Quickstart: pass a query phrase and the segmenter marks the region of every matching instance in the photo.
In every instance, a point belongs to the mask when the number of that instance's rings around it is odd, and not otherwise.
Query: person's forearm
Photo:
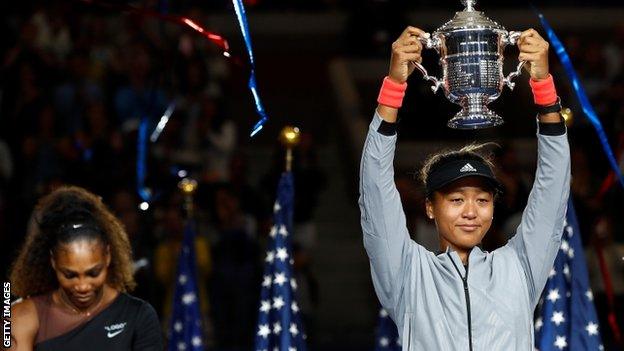
[[[390,135],[389,131],[384,129],[383,123],[389,123],[379,115],[375,115],[371,123],[363,149],[360,171],[360,190],[359,205],[361,212],[361,223],[363,234],[364,246],[371,262],[371,270],[372,276],[380,302],[387,308],[392,315],[397,315],[395,309],[401,297],[401,293],[405,278],[412,267],[410,259],[417,249],[412,246],[406,224],[406,220],[399,194],[394,182],[393,158],[396,145],[396,133]]]
[[[540,127],[549,126],[548,134],[542,134],[547,130],[540,130],[538,134],[538,160],[535,180],[519,225],[515,237],[510,240],[510,245],[516,250],[525,270],[529,284],[529,291],[532,303],[536,303],[548,277],[548,272],[554,261],[559,248],[566,211],[566,207],[569,194],[570,172],[570,156],[567,135],[555,133],[558,128],[555,124],[548,123]]]
[[[380,104],[379,104],[377,108],[377,112],[380,117],[385,121],[389,123],[396,123],[398,114],[398,109]]]
[[[539,122],[544,123],[560,123],[562,119],[562,118],[559,112],[553,112],[555,113],[550,113],[542,115],[541,114],[538,116]]]

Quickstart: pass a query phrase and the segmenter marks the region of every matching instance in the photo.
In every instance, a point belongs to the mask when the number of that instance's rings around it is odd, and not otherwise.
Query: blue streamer
[[[565,49],[562,43],[556,35],[553,29],[543,15],[534,6],[533,10],[537,13],[542,25],[546,31],[548,37],[565,70],[567,75],[570,80],[581,105],[584,113],[593,126],[597,133],[605,153],[613,170],[617,176],[622,186],[624,187],[624,180],[617,162],[609,143],[605,132],[599,119],[588,98],[572,64],[570,58]]]
[[[149,117],[146,115],[141,118],[138,132],[137,145],[137,158],[136,165],[137,187],[138,193],[142,200],[149,203],[151,199],[151,193],[145,185],[146,174],[147,148],[148,127]]]
[[[247,18],[242,0],[232,0],[233,4],[241,30],[246,46],[249,58],[251,69],[248,85],[254,99],[257,112],[261,118],[253,127],[250,136],[251,138],[262,129],[264,124],[268,119],[267,115],[262,104],[260,97],[257,91],[255,72],[255,62],[252,47]]]

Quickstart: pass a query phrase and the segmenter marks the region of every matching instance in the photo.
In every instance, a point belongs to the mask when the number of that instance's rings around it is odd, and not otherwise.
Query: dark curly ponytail
[[[58,283],[50,262],[50,254],[61,244],[65,244],[84,239],[98,241],[110,248],[111,258],[107,279],[107,283],[119,291],[125,291],[133,289],[135,284],[132,274],[132,257],[130,245],[124,228],[98,197],[84,189],[77,187],[63,187],[40,199],[31,217],[27,238],[11,270],[10,277],[15,294],[22,297],[32,296],[48,292],[58,287]]]

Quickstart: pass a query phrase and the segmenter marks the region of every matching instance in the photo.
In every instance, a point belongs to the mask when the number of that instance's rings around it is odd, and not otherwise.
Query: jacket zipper
[[[452,263],[459,275],[462,280],[464,289],[466,303],[467,309],[468,334],[469,342],[469,351],[473,351],[472,339],[471,320],[470,295],[469,294],[467,279],[468,277],[468,264],[465,265],[466,271],[465,277],[461,275],[461,273],[449,253],[449,257]]]
[[[407,350],[409,351],[411,346],[411,317],[409,320],[408,326],[409,324],[408,335],[408,339]]]

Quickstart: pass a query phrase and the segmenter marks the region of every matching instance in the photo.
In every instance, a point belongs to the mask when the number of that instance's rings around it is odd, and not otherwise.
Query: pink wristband
[[[386,76],[383,81],[379,94],[377,101],[379,104],[398,109],[402,106],[402,102],[407,88],[407,82],[401,84],[394,82],[387,76]]]
[[[548,106],[554,104],[557,100],[557,94],[554,83],[553,77],[549,74],[547,78],[543,80],[537,81],[530,78],[529,83],[532,89],[535,104],[542,106]]]

